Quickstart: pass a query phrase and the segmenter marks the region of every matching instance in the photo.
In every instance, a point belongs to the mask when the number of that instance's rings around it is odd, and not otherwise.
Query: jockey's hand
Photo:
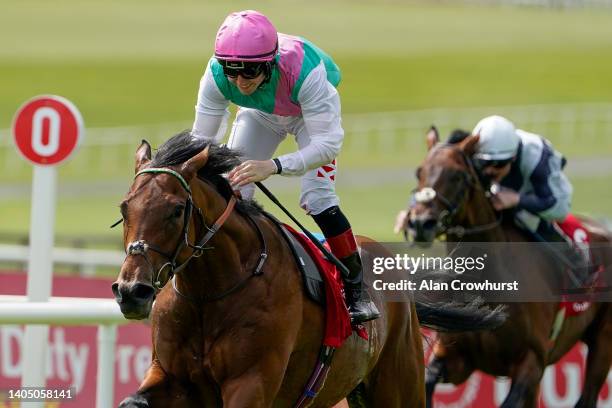
[[[508,189],[502,189],[491,197],[491,202],[494,208],[499,211],[515,207],[518,205],[520,198],[520,194],[514,190]]]
[[[410,212],[406,210],[402,210],[397,214],[394,227],[394,233],[397,234],[403,231],[406,227],[408,222],[409,213]]]
[[[240,187],[250,183],[261,181],[276,173],[277,169],[276,164],[271,160],[260,161],[254,160],[247,160],[232,170],[228,175],[230,183],[235,187]]]

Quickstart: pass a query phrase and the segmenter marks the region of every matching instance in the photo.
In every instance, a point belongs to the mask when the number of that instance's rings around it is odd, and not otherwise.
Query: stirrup
[[[373,301],[368,301],[360,300],[348,306],[348,309],[351,320],[351,324],[355,325],[363,323],[369,321],[374,320],[380,317],[380,313],[377,308]]]

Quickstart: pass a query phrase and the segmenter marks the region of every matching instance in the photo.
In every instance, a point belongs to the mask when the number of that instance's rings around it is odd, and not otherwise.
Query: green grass
[[[281,32],[303,35],[330,52],[344,71],[340,89],[344,113],[391,111],[445,107],[497,106],[557,103],[612,102],[612,12],[603,11],[463,6],[417,1],[314,0],[307,2],[274,0],[257,2],[257,8],[269,15]],[[191,123],[199,78],[212,50],[214,34],[227,12],[254,6],[248,1],[146,0],[58,0],[54,2],[3,0],[0,15],[0,129],[8,129],[13,114],[22,102],[39,93],[61,94],[77,104],[88,127],[144,125],[172,122]],[[358,232],[385,240],[395,239],[390,231],[396,211],[405,204],[410,186],[384,186],[339,189],[344,208]],[[120,240],[120,232],[106,228],[116,218],[119,195],[101,193],[94,196],[58,199],[57,235],[95,235]],[[422,134],[404,135],[381,151],[370,145],[365,151],[352,148],[351,134],[346,137],[346,150],[340,157],[342,168],[391,168],[389,175],[415,165],[423,157]],[[60,169],[60,180],[115,180],[128,186],[133,169],[133,150],[118,153],[102,149],[87,153],[83,151]],[[612,216],[609,176],[574,179],[576,211]],[[567,141],[552,132],[549,136],[557,148],[570,157],[611,155],[612,139],[609,135]],[[0,233],[26,233],[29,222],[29,202],[0,197]],[[31,170],[25,164],[6,167],[1,163],[0,183],[16,184],[29,182]],[[298,192],[278,194],[297,211]],[[99,162],[109,163],[102,172],[90,172],[87,167]],[[457,126],[472,127],[472,118],[458,121]],[[293,141],[283,144],[281,151],[293,150]],[[134,150],[139,136],[133,136]]]
[[[307,2],[294,1],[257,1],[257,9],[267,14],[280,31],[306,36],[332,52],[355,55],[430,55],[461,51],[479,50],[504,51],[510,49],[529,49],[534,50],[580,48],[595,49],[612,45],[609,12],[598,10],[575,10],[567,11],[532,8],[483,7],[412,1],[314,0]],[[4,0],[0,24],[0,59],[113,59],[140,59],[148,57],[163,59],[183,56],[204,55],[211,53],[214,34],[228,12],[255,6],[251,1],[153,0],[109,0],[102,2],[91,0],[58,0],[51,3],[43,0]]]
[[[356,232],[383,241],[393,241],[400,238],[391,233],[396,213],[407,205],[409,193],[414,186],[410,181],[363,187],[338,187],[338,194],[341,200],[341,206],[349,218]],[[121,227],[110,230],[109,225],[119,218],[118,204],[122,197],[121,193],[96,197],[60,198],[57,204],[56,236],[69,236],[101,237],[109,243],[103,246],[121,247]],[[610,175],[588,178],[577,178],[572,180],[575,190],[573,202],[573,212],[598,217],[612,217],[612,191],[609,187]],[[30,203],[20,200],[14,201],[0,201],[0,213],[3,217],[2,233],[27,235],[29,220]],[[304,223],[311,229],[317,229],[314,223],[298,206],[299,191],[283,191],[276,194],[283,204]],[[288,219],[259,192],[257,197],[267,210],[284,220]]]
[[[443,107],[489,106],[571,102],[612,101],[612,53],[607,53],[605,57],[599,51],[566,49],[561,52],[554,50],[531,52],[519,50],[508,50],[491,53],[487,51],[457,53],[428,56],[406,56],[385,59],[389,69],[381,68],[380,60],[356,57],[341,59],[345,82],[341,84],[341,94],[345,110],[351,112],[388,111]]]
[[[612,101],[612,13],[574,10],[567,12],[529,8],[468,7],[391,1],[281,2],[276,0],[259,2],[258,8],[269,14],[281,31],[304,35],[331,53],[338,61],[344,74],[341,92],[344,112],[364,112],[447,106],[476,106],[555,102]],[[53,2],[4,0],[0,21],[0,129],[8,127],[13,113],[22,101],[38,93],[58,93],[74,101],[82,111],[88,126],[143,124],[191,120],[198,80],[211,52],[216,29],[229,11],[251,6],[249,2],[174,1],[88,1],[66,0]]]
[[[578,213],[598,217],[596,216],[612,218],[612,191],[610,187],[611,174],[589,178],[579,178],[572,180],[574,188],[573,201],[573,206],[572,211]]]
[[[539,103],[564,103],[612,101],[612,53],[600,55],[597,51],[568,51],[564,53],[544,52],[536,54],[510,53],[504,58],[520,62],[506,70],[497,59],[489,59],[482,54],[395,57],[387,60],[395,72],[402,72],[401,76],[381,75],[378,60],[370,56],[358,57],[340,57],[339,62],[345,69],[340,90],[345,113],[405,110],[421,108],[515,105]],[[158,60],[113,62],[46,62],[41,67],[21,62],[0,64],[0,129],[9,126],[9,118],[20,102],[36,94],[45,93],[62,94],[75,102],[82,112],[89,127],[182,122],[168,136],[191,123],[198,82],[204,63],[203,59],[179,62]],[[423,156],[422,132],[399,136],[390,150],[369,149],[360,151],[351,147],[361,135],[347,133],[341,161],[347,168],[369,166],[399,168],[418,163]],[[113,151],[102,149],[85,152],[84,148],[71,162],[61,167],[61,177],[65,180],[106,179],[126,179],[130,173],[133,150]],[[580,140],[564,140],[555,130],[543,134],[552,140],[557,148],[571,157],[597,155],[612,151],[612,138],[604,134],[586,135]],[[0,172],[0,182],[24,182],[29,180],[29,165],[17,162],[13,172]],[[114,165],[101,170],[88,170],[88,164],[109,160],[110,154]],[[470,129],[477,119],[465,118],[454,124]],[[294,151],[295,143],[291,140],[284,144],[280,152]],[[141,135],[125,135],[132,138],[134,148],[139,144]],[[151,140],[156,146],[162,140]],[[431,123],[423,122],[423,130]],[[481,111],[482,116],[493,112]],[[451,127],[441,129],[447,133]]]
[[[339,88],[344,113],[408,110],[439,107],[491,106],[543,103],[563,103],[612,101],[612,52],[603,53],[599,50],[582,50],[568,49],[561,52],[554,50],[531,52],[510,50],[490,56],[486,51],[428,56],[418,55],[405,55],[386,58],[384,64],[377,58],[370,56],[338,56],[337,60],[343,71],[343,80]],[[0,129],[9,127],[12,116],[22,102],[37,94],[52,93],[63,95],[74,102],[80,109],[88,126],[124,126],[192,120],[198,84],[208,57],[204,55],[198,58],[177,60],[97,61],[44,61],[38,64],[22,62],[0,62]]]

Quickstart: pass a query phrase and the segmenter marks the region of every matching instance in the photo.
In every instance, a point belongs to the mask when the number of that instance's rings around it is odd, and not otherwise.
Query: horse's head
[[[449,231],[450,227],[458,223],[464,214],[466,205],[472,195],[473,189],[480,186],[478,176],[473,166],[470,158],[478,142],[478,136],[465,135],[459,140],[451,138],[451,143],[439,143],[439,137],[436,128],[432,127],[427,136],[428,154],[424,162],[417,170],[418,187],[415,191],[413,201],[409,213],[406,227],[409,234],[413,235],[415,241],[425,245],[429,244],[439,235]]]
[[[117,280],[112,284],[112,290],[124,316],[130,319],[142,319],[148,317],[157,291],[169,280],[176,267],[191,255],[194,250],[189,244],[193,239],[195,214],[200,212],[194,205],[189,184],[197,173],[208,161],[208,147],[181,163],[173,166],[156,163],[157,156],[152,162],[150,145],[144,140],[136,152],[135,177],[129,191],[120,205],[123,222],[123,237],[126,256]]]

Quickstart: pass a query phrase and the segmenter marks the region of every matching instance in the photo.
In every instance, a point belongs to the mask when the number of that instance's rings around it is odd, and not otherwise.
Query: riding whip
[[[261,182],[255,182],[256,186],[275,204],[291,219],[325,256],[332,263],[339,269],[343,276],[347,277],[349,276],[349,272],[346,266],[321,244],[322,243],[298,221],[280,202]]]

